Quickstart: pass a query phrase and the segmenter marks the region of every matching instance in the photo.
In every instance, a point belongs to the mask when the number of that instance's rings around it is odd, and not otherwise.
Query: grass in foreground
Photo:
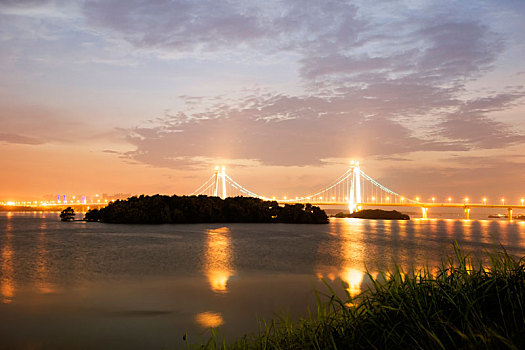
[[[370,288],[355,298],[341,299],[330,288],[329,302],[322,304],[319,299],[317,312],[295,322],[283,317],[261,324],[258,335],[244,337],[230,344],[226,344],[213,333],[207,344],[195,347],[203,349],[393,349],[401,348],[410,349],[525,349],[525,260],[513,258],[505,251],[488,255],[489,263],[487,267],[456,249],[456,255],[443,262],[437,273],[432,274],[427,268],[406,274],[399,269],[387,274],[380,274],[378,278],[368,275],[372,282]]]

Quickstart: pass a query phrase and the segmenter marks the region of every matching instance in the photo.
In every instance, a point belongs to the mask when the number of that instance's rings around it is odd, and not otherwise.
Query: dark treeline
[[[222,222],[257,223],[296,223],[315,224],[328,223],[328,218],[325,212],[316,206],[299,204],[279,206],[276,201],[264,201],[260,199],[247,197],[237,197],[222,199],[218,197],[200,196],[168,196],[162,195],[146,196],[142,195],[138,197],[132,197],[125,200],[118,200],[101,209],[94,209],[87,212],[84,220],[91,221],[99,221],[107,223],[146,224],[189,223],[218,223]]]
[[[335,215],[336,218],[352,218],[371,219],[394,220],[410,220],[410,217],[407,215],[399,212],[395,210],[389,211],[378,209],[367,209],[363,210],[348,214],[341,212]]]

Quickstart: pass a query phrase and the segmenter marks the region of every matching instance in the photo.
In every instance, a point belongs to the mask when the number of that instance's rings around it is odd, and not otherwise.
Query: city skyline
[[[348,169],[349,159],[359,159],[369,174],[393,190],[411,196],[512,198],[517,203],[525,194],[525,119],[524,115],[525,43],[523,39],[525,4],[513,1],[464,3],[452,1],[437,4],[429,1],[349,2],[339,1],[303,2],[289,1],[252,2],[168,1],[5,1],[0,1],[0,121],[2,125],[0,132],[0,200],[39,198],[48,194],[78,193],[189,194],[208,178],[216,165],[226,165],[229,174],[249,188],[269,196],[296,196],[318,190]]]

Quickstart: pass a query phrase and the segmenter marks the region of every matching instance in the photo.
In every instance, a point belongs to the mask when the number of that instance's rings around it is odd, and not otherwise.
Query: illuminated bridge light
[[[486,205],[487,201],[487,198],[483,197],[485,198],[482,199],[484,204]]]
[[[465,197],[464,201],[467,203],[468,203],[469,199],[468,197]]]
[[[449,197],[448,198],[449,203],[453,200],[451,199],[453,198]]]

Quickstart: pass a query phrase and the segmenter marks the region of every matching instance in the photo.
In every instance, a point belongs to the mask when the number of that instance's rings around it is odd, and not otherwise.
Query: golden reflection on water
[[[52,286],[48,281],[49,270],[48,267],[48,261],[47,257],[48,253],[46,246],[47,246],[47,241],[46,230],[47,226],[46,222],[42,222],[40,226],[40,231],[38,234],[38,241],[36,261],[36,279],[35,284],[40,293],[46,294],[47,293],[52,293],[54,290]]]
[[[215,328],[220,326],[224,324],[224,321],[221,314],[220,313],[216,313],[210,312],[206,311],[208,312],[203,312],[196,315],[195,317],[195,321],[201,326],[207,328]]]
[[[226,227],[215,229],[207,230],[207,247],[205,253],[205,265],[204,263],[205,274],[208,279],[212,292],[213,291],[217,293],[227,293],[227,283],[229,279],[235,272],[233,268],[230,229]]]
[[[339,232],[338,242],[339,244],[339,266],[335,266],[316,265],[317,278],[328,279],[333,282],[337,277],[345,284],[347,293],[353,297],[361,292],[361,286],[364,276],[363,268],[364,254],[364,249],[362,232],[366,231],[363,228],[365,221],[363,220],[344,219],[340,221],[330,223],[332,226],[330,235]],[[339,227],[334,226],[339,224]]]
[[[14,297],[15,293],[14,268],[14,251],[12,245],[12,224],[10,220],[14,213],[8,212],[7,215],[7,223],[6,230],[5,234],[3,238],[4,243],[1,249],[1,254],[0,254],[2,262],[0,269],[1,269],[0,288],[1,299],[3,303],[11,303]]]

